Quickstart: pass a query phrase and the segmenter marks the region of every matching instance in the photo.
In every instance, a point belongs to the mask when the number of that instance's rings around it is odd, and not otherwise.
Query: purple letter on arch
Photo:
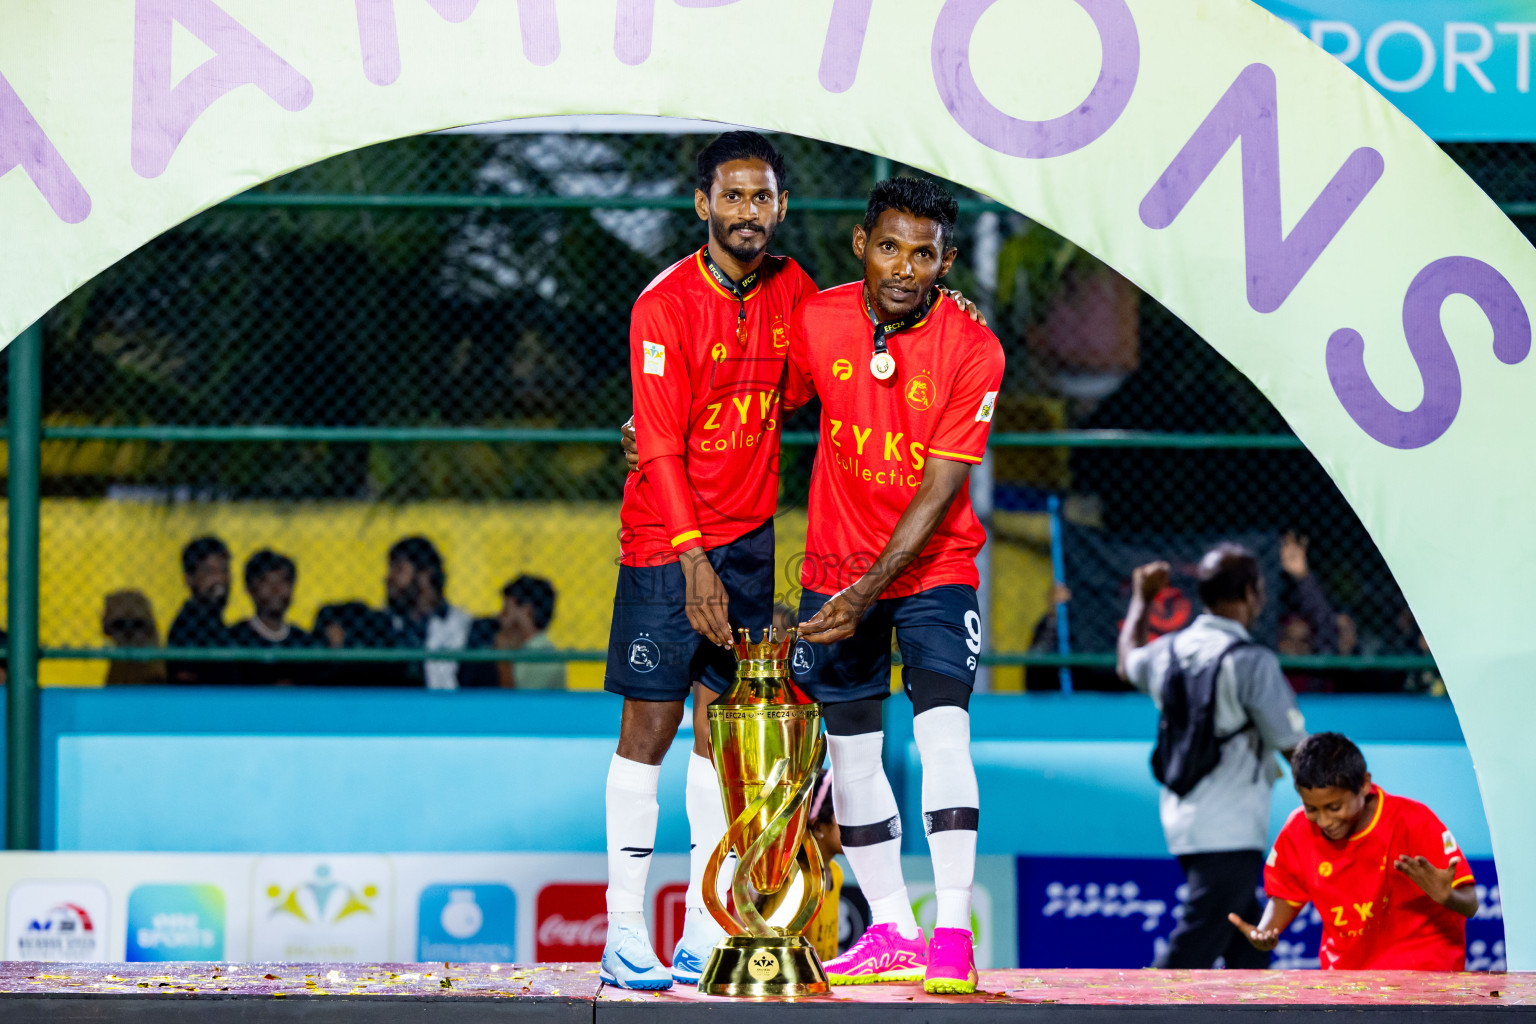
[[[834,0],[834,4],[819,71],[819,82],[828,92],[839,93],[846,92],[854,84],[874,0]]]
[[[354,0],[365,76],[370,83],[382,86],[394,84],[401,71],[401,61],[395,13],[395,0]],[[517,0],[524,56],[536,66],[547,66],[559,56],[560,46],[554,0]],[[441,18],[455,24],[466,21],[479,4],[479,0],[426,0]]]
[[[68,224],[80,223],[90,214],[92,204],[89,195],[44,131],[6,79],[0,73],[0,177],[20,165],[59,219]]]
[[[1385,162],[1379,152],[1366,146],[1354,151],[1288,236],[1283,233],[1276,78],[1272,69],[1258,62],[1244,69],[1143,200],[1140,210],[1142,222],[1157,231],[1171,225],[1234,144],[1241,142],[1243,200],[1248,302],[1260,314],[1278,310],[1382,176]]]
[[[162,174],[190,126],[219,98],[242,85],[253,84],[287,111],[299,111],[308,106],[313,97],[312,83],[211,0],[138,0],[135,20],[132,149],[131,164],[141,177],[154,178]],[[172,87],[172,21],[180,22],[216,54]]]
[[[633,66],[644,63],[650,55],[652,44],[654,24],[655,0],[619,0],[615,28],[615,53],[623,63]],[[726,6],[738,0],[674,0],[678,5],[687,8],[709,8]]]
[[[1457,293],[1474,299],[1492,325],[1494,354],[1505,364],[1518,364],[1531,352],[1533,324],[1515,289],[1497,269],[1482,261],[1467,257],[1447,257],[1430,264],[1415,277],[1404,299],[1403,322],[1408,346],[1423,381],[1423,398],[1418,406],[1405,412],[1390,404],[1373,384],[1364,364],[1364,338],[1355,330],[1344,328],[1331,335],[1326,350],[1326,365],[1331,384],[1343,407],[1364,432],[1380,443],[1398,449],[1416,449],[1432,443],[1447,431],[1456,418],[1461,398],[1460,373],[1440,319],[1444,300]]]
[[[1102,136],[1120,118],[1134,91],[1139,73],[1140,50],[1136,25],[1125,0],[1075,0],[1093,20],[1101,39],[1103,55],[1100,75],[1088,98],[1073,111],[1049,121],[1031,121],[1014,118],[1000,111],[981,93],[970,67],[970,42],[980,18],[998,0],[947,0],[939,15],[931,52],[932,68],[941,98],[953,118],[966,132],[991,149],[1021,158],[1042,159],[1057,157],[1079,150]]]

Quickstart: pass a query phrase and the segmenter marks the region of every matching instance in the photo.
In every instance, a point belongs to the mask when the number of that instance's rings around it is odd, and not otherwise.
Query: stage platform
[[[75,964],[0,962],[0,1023],[71,1022],[370,1022],[613,1022],[617,1024],[784,1021],[794,1024],[930,1022],[1016,1020],[1086,1024],[1132,1021],[1136,1024],[1276,1024],[1338,1024],[1349,1019],[1430,1024],[1479,1021],[1536,1021],[1536,974],[1417,974],[1397,972],[1217,972],[1086,970],[1002,970],[982,972],[982,991],[970,997],[927,997],[918,985],[876,985],[834,989],[832,996],[793,1003],[755,1003],[702,997],[689,987],[651,995],[604,987],[593,964],[494,965],[348,964]]]

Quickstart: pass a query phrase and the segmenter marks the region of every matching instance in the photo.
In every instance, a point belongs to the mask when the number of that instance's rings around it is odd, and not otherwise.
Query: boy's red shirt
[[[1360,832],[1339,843],[1330,840],[1297,809],[1285,823],[1265,864],[1264,885],[1268,897],[1300,906],[1311,902],[1324,920],[1319,962],[1324,969],[1462,971],[1465,964],[1465,917],[1436,903],[1410,878],[1392,866],[1400,855],[1423,856],[1438,869],[1444,869],[1452,858],[1459,858],[1452,887],[1473,882],[1473,875],[1452,834],[1428,807],[1411,799],[1390,795],[1375,785],[1378,800],[1372,821]]]
[[[627,478],[621,511],[621,560],[624,565],[647,566],[675,562],[681,553],[695,547],[710,549],[729,543],[771,519],[777,506],[781,383],[791,315],[800,301],[815,294],[815,285],[801,267],[788,257],[766,256],[743,304],[717,283],[705,266],[702,248],[658,276],[634,303],[630,327],[631,380],[640,468]],[[744,344],[737,317],[745,309]]]
[[[801,575],[803,587],[830,595],[858,581],[879,555],[917,492],[927,460],[934,457],[974,464],[982,462],[1004,370],[1004,354],[998,339],[947,298],[939,298],[926,320],[887,339],[898,370],[888,381],[875,380],[870,371],[874,330],[865,310],[862,280],[829,289],[806,301],[796,312],[785,381],[784,402],[792,410],[819,396],[822,403],[819,444],[810,488],[807,548]],[[968,489],[962,489],[920,556],[885,589],[882,598],[902,597],[948,584],[978,585],[975,558],[987,537],[971,506]]]

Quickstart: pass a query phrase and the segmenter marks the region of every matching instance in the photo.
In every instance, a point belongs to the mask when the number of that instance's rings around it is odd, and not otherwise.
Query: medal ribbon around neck
[[[900,317],[886,321],[880,321],[868,297],[864,297],[866,315],[874,327],[873,338],[874,353],[870,364],[871,372],[878,380],[886,380],[895,374],[896,367],[895,362],[888,350],[887,338],[901,331],[910,329],[921,324],[930,316],[939,297],[939,289],[935,286],[929,293],[925,301],[912,311]]]
[[[701,252],[704,265],[714,282],[738,301],[737,341],[744,346],[747,341],[745,299],[758,283],[761,273],[761,268],[748,273],[739,283],[733,280],[712,258],[706,245]]]

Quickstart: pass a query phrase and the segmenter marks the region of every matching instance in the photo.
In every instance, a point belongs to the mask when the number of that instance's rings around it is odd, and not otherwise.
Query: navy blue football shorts
[[[793,681],[819,702],[834,704],[889,696],[893,629],[906,669],[923,669],[973,686],[983,638],[976,589],[966,585],[945,585],[904,597],[878,600],[851,637],[827,646],[799,640],[791,661]],[[799,622],[809,621],[832,596],[805,590],[799,607]]]
[[[694,681],[722,694],[735,680],[735,655],[706,640],[688,621],[686,610],[686,585],[680,562],[674,561],[656,566],[620,566],[607,657],[604,689],[631,698],[656,701],[684,700],[690,693]],[[775,533],[772,519],[732,542],[706,552],[727,592],[730,627],[750,629],[756,639],[771,625],[775,578]]]

